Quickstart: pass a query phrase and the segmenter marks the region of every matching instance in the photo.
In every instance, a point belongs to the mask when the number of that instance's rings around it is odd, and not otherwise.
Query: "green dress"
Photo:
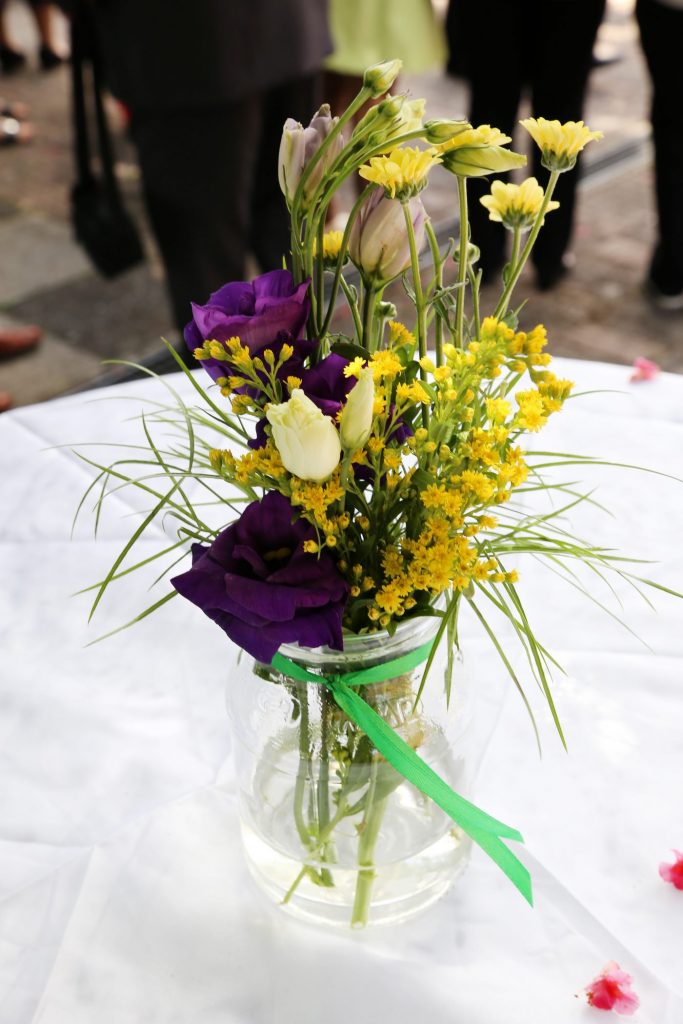
[[[443,67],[446,59],[446,43],[441,25],[437,20],[430,0],[330,0],[330,27],[335,50],[325,61],[326,70],[351,75],[361,75],[367,67],[384,60],[398,58],[402,59],[405,72],[418,73]]]

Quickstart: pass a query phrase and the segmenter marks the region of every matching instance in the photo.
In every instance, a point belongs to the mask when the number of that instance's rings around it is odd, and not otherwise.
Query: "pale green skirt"
[[[366,68],[383,60],[399,58],[403,61],[404,69],[409,72],[422,72],[443,67],[446,60],[446,44],[443,30],[435,15],[431,0],[338,0],[330,0],[330,26],[335,49],[325,62],[325,69],[351,75],[361,75]]]

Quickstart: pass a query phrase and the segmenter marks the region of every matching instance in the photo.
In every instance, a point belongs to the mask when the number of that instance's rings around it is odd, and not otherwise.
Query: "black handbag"
[[[87,3],[75,4],[71,25],[74,136],[76,171],[76,181],[71,192],[72,221],[77,241],[82,245],[97,270],[105,277],[113,277],[142,262],[144,254],[136,226],[124,206],[114,171],[113,151],[102,99],[102,63],[94,16]],[[89,98],[94,114],[94,138],[92,147],[87,113]],[[93,147],[99,159],[98,174],[93,168]]]

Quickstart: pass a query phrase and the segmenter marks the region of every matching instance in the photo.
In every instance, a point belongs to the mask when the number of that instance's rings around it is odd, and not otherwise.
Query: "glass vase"
[[[413,652],[435,636],[439,620],[431,616],[404,621],[391,637],[385,632],[345,638],[344,652],[283,645],[279,653],[322,679],[306,683],[243,656],[229,685],[228,704],[232,725],[242,838],[249,869],[260,888],[284,910],[297,917],[320,923],[353,927],[402,921],[426,908],[444,894],[469,861],[470,839],[440,808],[401,775],[383,758],[360,728],[338,706],[323,679],[387,663]],[[418,695],[425,665],[387,680],[357,687],[357,692],[456,792],[468,797],[468,701],[462,662],[444,638],[436,653],[423,691]],[[450,700],[446,701],[446,674],[452,677]]]

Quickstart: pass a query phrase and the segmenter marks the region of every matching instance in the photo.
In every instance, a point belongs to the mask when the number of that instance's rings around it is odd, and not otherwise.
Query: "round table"
[[[533,874],[536,906],[531,910],[495,866],[478,849],[462,880],[429,913],[402,928],[330,933],[298,924],[267,903],[248,878],[240,852],[224,695],[236,649],[188,602],[174,601],[135,627],[94,646],[85,646],[153,601],[133,575],[119,581],[88,626],[89,595],[71,596],[106,573],[146,503],[119,491],[106,507],[96,541],[88,514],[70,531],[75,506],[93,474],[68,446],[85,442],[145,441],[133,415],[166,392],[154,379],[23,408],[0,418],[0,563],[0,702],[0,1017],[4,1024],[341,1024],[389,1019],[395,1024],[571,1024],[602,1019],[586,1002],[582,989],[612,959],[630,972],[642,1003],[633,1024],[680,1024],[683,1019],[683,893],[659,879],[658,864],[683,844],[683,603],[663,593],[653,594],[654,611],[627,585],[617,587],[623,607],[610,603],[640,639],[530,558],[521,564],[521,593],[538,635],[564,665],[553,689],[570,750],[563,752],[539,693],[534,697],[544,745],[540,760],[524,707],[475,622],[464,616],[461,640],[475,690],[479,760],[475,797],[479,806],[523,831],[527,845],[517,848]],[[627,367],[557,359],[557,372],[575,379],[580,396],[532,442],[538,449],[586,453],[683,477],[683,378],[669,375],[632,385]],[[596,542],[654,562],[634,569],[666,586],[683,589],[683,482],[626,469],[578,466],[572,471],[615,516],[586,503],[572,512],[572,528]],[[112,460],[114,448],[84,448],[88,458]],[[164,542],[157,529],[144,541],[141,557]],[[189,398],[188,381],[174,376],[166,380]],[[596,581],[596,599],[611,599]]]

